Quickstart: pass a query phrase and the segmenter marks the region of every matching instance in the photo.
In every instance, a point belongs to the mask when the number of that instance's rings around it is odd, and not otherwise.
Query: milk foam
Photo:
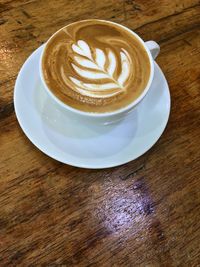
[[[66,26],[52,36],[45,46],[42,62],[42,69],[44,78],[47,85],[54,95],[64,103],[76,109],[84,111],[101,113],[113,111],[124,107],[134,101],[144,90],[148,81],[150,73],[150,64],[148,56],[145,49],[139,40],[130,32],[119,25],[94,19],[76,22]]]
[[[102,50],[98,48],[94,47],[90,47],[90,45],[83,40],[78,40],[76,44],[72,44],[72,49],[74,53],[73,58],[72,66],[77,75],[78,73],[78,78],[72,77],[70,76],[69,78],[73,84],[72,88],[81,94],[86,96],[93,97],[104,98],[113,96],[122,92],[126,90],[125,84],[128,78],[130,73],[131,63],[131,59],[126,50],[122,48],[120,52],[119,51],[120,60],[121,61],[117,60],[116,56],[111,49],[106,53]],[[115,72],[119,64],[121,65],[121,72],[118,77],[114,77]],[[92,80],[88,83],[85,83],[83,79]],[[94,83],[100,80],[101,80],[101,83]]]

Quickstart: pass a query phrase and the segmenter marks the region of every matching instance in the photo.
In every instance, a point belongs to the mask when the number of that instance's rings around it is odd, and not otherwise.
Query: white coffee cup
[[[119,24],[113,22],[107,21],[105,21],[105,22],[116,25],[128,31],[136,37],[140,42],[143,46],[146,51],[149,58],[150,66],[150,74],[148,82],[146,86],[141,95],[130,104],[126,106],[115,111],[103,113],[96,113],[81,111],[77,109],[73,108],[65,103],[64,103],[53,94],[52,92],[48,87],[43,76],[42,67],[42,60],[45,48],[45,46],[41,55],[39,68],[40,70],[40,75],[42,83],[44,87],[50,96],[50,97],[54,99],[57,104],[65,110],[77,115],[82,116],[82,118],[86,118],[103,121],[110,122],[119,120],[122,118],[128,113],[136,107],[138,103],[140,103],[142,100],[146,95],[151,86],[154,75],[154,60],[160,52],[160,48],[158,44],[154,41],[149,41],[145,42],[134,32],[128,28]],[[45,45],[48,43],[52,37],[51,36]],[[56,33],[52,35],[53,37]],[[98,21],[102,21],[104,20],[100,20]]]

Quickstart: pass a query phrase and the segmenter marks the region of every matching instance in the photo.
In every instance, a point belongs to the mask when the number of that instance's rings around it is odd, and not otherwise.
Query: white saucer
[[[98,169],[112,167],[121,165],[137,158],[150,149],[157,141],[163,132],[168,120],[170,111],[170,95],[167,82],[159,66],[155,62],[155,74],[152,86],[143,101],[138,105],[136,109],[119,122],[108,125],[104,125],[83,120],[70,112],[63,111],[47,94],[40,83],[39,72],[39,58],[43,47],[41,46],[26,60],[18,75],[15,86],[14,95],[14,103],[16,115],[20,125],[26,135],[34,145],[47,155],[59,161],[73,166]]]

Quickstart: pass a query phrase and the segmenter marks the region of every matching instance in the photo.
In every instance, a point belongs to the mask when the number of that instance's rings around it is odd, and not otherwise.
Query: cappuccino
[[[46,44],[42,59],[42,72],[44,80],[50,91],[60,100],[65,104],[81,111],[99,113],[112,112],[127,106],[139,97],[145,89],[150,77],[150,61],[147,53],[143,45],[138,38],[125,28],[119,25],[104,21],[92,19],[73,23],[63,28],[54,34]]]

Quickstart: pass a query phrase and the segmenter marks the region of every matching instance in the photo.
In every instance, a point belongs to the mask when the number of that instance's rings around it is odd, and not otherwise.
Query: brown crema
[[[148,55],[140,41],[130,32],[119,25],[104,21],[94,19],[76,22],[64,27],[53,35],[46,44],[42,59],[42,71],[45,82],[52,93],[65,104],[81,111],[98,113],[113,112],[130,104],[139,97],[144,90],[148,82],[150,75],[150,64]]]

